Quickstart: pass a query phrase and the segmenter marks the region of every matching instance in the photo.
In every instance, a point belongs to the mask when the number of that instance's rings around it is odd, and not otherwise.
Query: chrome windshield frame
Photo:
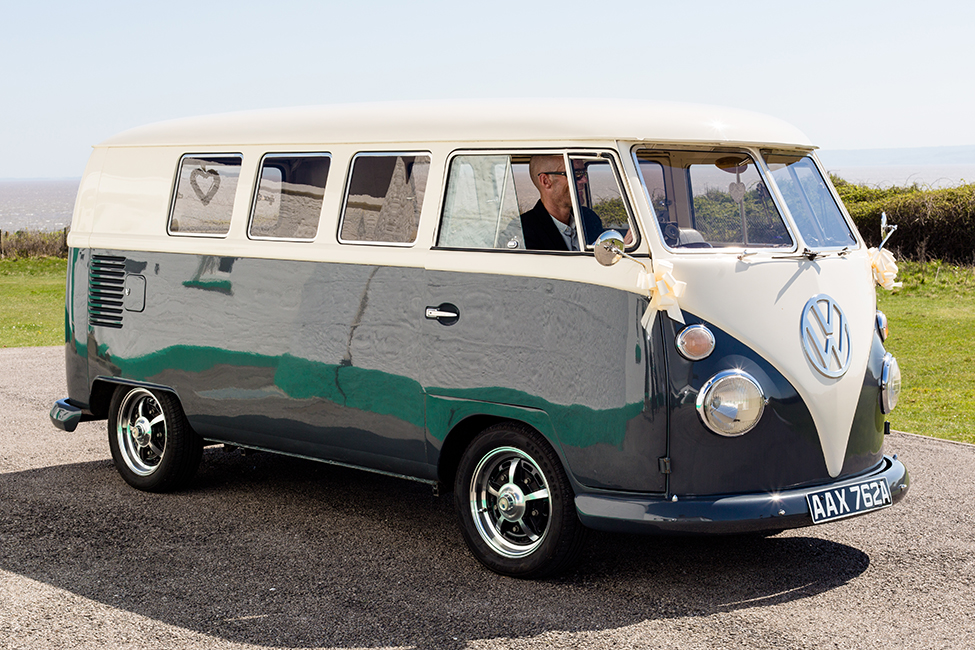
[[[655,231],[660,244],[668,253],[686,255],[735,254],[741,259],[757,256],[765,258],[801,258],[813,260],[824,256],[837,254],[844,255],[849,252],[862,249],[865,244],[855,224],[821,162],[813,149],[782,147],[778,149],[767,147],[745,145],[724,147],[716,146],[702,147],[674,145],[670,146],[656,146],[647,142],[635,142],[630,147],[631,161],[636,171],[643,197],[647,202],[654,224],[644,229]],[[769,195],[793,242],[793,247],[735,246],[704,248],[675,247],[668,245],[663,236],[637,153],[642,150],[654,150],[665,151],[672,150],[699,150],[744,153],[754,160],[761,179],[769,190]],[[789,152],[810,159],[825,185],[830,197],[836,205],[855,244],[831,246],[810,245],[795,220],[765,158],[764,152],[771,150]]]

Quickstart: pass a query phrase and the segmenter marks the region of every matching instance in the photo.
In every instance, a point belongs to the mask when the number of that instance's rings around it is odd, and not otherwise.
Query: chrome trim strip
[[[353,469],[396,478],[403,479],[435,486],[440,483],[436,480],[419,478],[419,477],[371,468],[335,460],[321,458],[252,445],[242,444],[238,442],[209,437],[204,437],[205,442],[212,444],[223,444],[238,448],[264,452],[277,455],[285,456]]]

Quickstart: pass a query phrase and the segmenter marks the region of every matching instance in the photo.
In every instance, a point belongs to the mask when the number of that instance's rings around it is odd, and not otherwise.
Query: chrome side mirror
[[[594,244],[594,254],[597,261],[604,266],[611,266],[617,263],[624,255],[624,249],[625,247],[622,235],[618,231],[612,230],[608,230],[599,235]]]
[[[884,211],[881,216],[881,242],[878,249],[882,249],[890,237],[897,228],[896,224],[888,225],[888,222],[886,212]]]

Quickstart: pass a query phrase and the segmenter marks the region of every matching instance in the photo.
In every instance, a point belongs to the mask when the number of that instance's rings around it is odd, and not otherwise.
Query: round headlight
[[[890,413],[896,405],[901,391],[901,373],[896,359],[889,353],[885,354],[881,380],[881,409],[884,414]]]
[[[698,413],[705,425],[712,431],[723,436],[733,437],[743,435],[752,429],[761,418],[767,401],[759,384],[753,377],[739,370],[727,370],[719,373],[710,379],[699,392],[696,405]]]
[[[675,342],[677,349],[682,356],[689,360],[694,361],[702,360],[711,354],[715,347],[715,338],[712,332],[703,324],[696,324],[684,328],[677,336]]]

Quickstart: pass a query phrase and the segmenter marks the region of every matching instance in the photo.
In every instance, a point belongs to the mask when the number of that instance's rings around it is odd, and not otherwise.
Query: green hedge
[[[953,188],[929,190],[916,186],[881,189],[851,184],[833,175],[832,180],[859,230],[870,246],[877,246],[880,241],[880,227],[881,213],[886,212],[889,223],[899,227],[886,245],[899,258],[921,261],[938,259],[953,263],[968,264],[975,262],[975,184],[968,184]]]
[[[58,231],[48,232],[29,230],[22,230],[12,233],[0,230],[0,259],[16,259],[46,257],[67,258],[67,247],[66,243],[68,228]]]

